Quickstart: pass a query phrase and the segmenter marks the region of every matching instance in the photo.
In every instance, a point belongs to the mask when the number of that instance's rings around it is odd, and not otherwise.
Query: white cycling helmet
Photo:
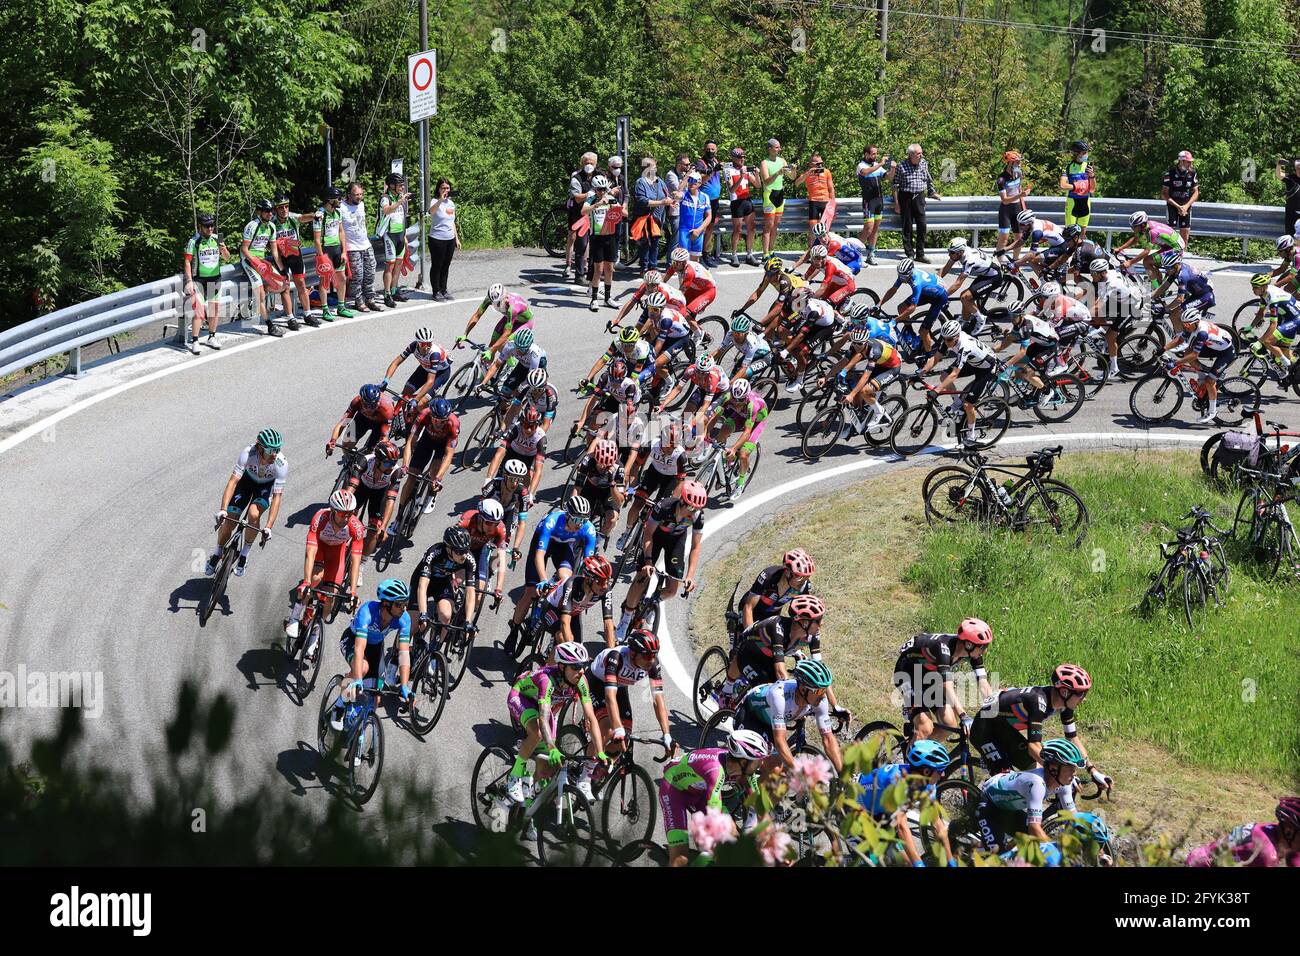
[[[698,357],[695,364],[698,372],[705,373],[712,371],[716,364],[712,356],[705,352]]]
[[[329,500],[330,507],[335,510],[346,512],[354,512],[357,506],[354,494],[346,488],[335,491],[332,495]]]
[[[422,327],[416,331],[414,338],[415,342],[421,344],[432,344],[434,340],[432,331],[426,327]]]
[[[500,502],[490,498],[485,498],[478,504],[478,511],[485,517],[492,521],[498,521],[502,519],[504,513],[504,509]]]
[[[948,319],[941,324],[940,331],[941,336],[945,339],[956,338],[961,332],[961,325],[956,319]]]
[[[1145,225],[1148,221],[1148,216],[1146,212],[1142,211],[1136,211],[1130,215],[1130,223],[1131,227],[1139,227]]]
[[[828,254],[828,249],[825,245],[819,244],[812,247],[810,254],[811,259],[815,261],[825,259]]]
[[[1024,209],[1017,216],[1017,223],[1023,226],[1031,224],[1035,220],[1035,215],[1032,210]]]
[[[1062,293],[1062,289],[1059,283],[1052,281],[1044,282],[1039,291],[1044,298],[1056,297]]]
[[[684,262],[690,259],[688,250],[681,246],[674,248],[671,254],[671,260],[675,262]]]
[[[527,377],[527,382],[530,388],[535,389],[540,389],[546,386],[548,381],[548,375],[544,368],[539,367],[530,371]]]
[[[727,750],[730,755],[735,758],[748,761],[762,760],[770,756],[771,750],[766,740],[757,732],[745,729],[734,729],[727,738]]]
[[[609,188],[610,182],[605,176],[597,174],[591,179],[591,187],[595,190],[603,190]]]
[[[1276,248],[1279,253],[1284,253],[1290,250],[1294,247],[1294,240],[1292,236],[1288,235],[1283,235],[1278,238],[1276,242]]]
[[[950,241],[947,252],[951,256],[956,256],[965,253],[969,247],[964,237],[956,237]]]
[[[871,336],[870,329],[863,327],[858,327],[851,330],[850,335],[851,342],[855,345],[864,345],[870,340]]]
[[[583,644],[572,641],[558,643],[555,648],[555,656],[556,662],[562,665],[581,667],[586,665],[590,660],[589,653]]]
[[[500,283],[494,283],[489,288],[488,293],[488,297],[492,304],[497,304],[505,297],[506,293],[504,285]]]
[[[915,265],[913,259],[904,257],[897,265],[897,274],[901,276],[908,276],[913,273]]]
[[[514,458],[506,459],[504,466],[504,471],[507,476],[518,479],[522,479],[528,476],[529,472],[528,468],[521,459]]]
[[[667,298],[662,292],[654,292],[645,296],[643,300],[643,305],[645,309],[663,309],[667,304]]]
[[[746,398],[750,391],[750,382],[746,379],[738,379],[730,383],[729,389],[729,393],[732,399],[737,401]]]
[[[1089,272],[1093,274],[1103,274],[1109,271],[1110,265],[1106,259],[1100,257],[1092,259],[1089,265]]]
[[[660,285],[663,279],[662,273],[656,269],[650,269],[644,275],[643,280],[647,287],[652,288]]]

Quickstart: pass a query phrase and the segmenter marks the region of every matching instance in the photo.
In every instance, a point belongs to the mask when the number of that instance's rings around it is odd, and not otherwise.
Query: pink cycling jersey
[[[1239,865],[1253,867],[1272,867],[1282,865],[1290,867],[1300,867],[1300,852],[1287,852],[1284,858],[1277,848],[1281,837],[1277,824],[1245,824],[1235,828],[1228,836],[1194,849],[1187,856],[1186,865],[1194,867],[1208,867],[1216,865],[1216,856],[1226,850],[1230,850],[1233,860]]]

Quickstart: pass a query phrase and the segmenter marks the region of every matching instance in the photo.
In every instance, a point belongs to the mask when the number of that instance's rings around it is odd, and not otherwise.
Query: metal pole
[[[333,185],[332,161],[332,128],[327,125],[323,127],[325,150],[326,182],[326,187]]]
[[[426,218],[429,206],[428,197],[429,180],[428,171],[428,119],[422,119],[419,125],[420,207],[419,226],[419,276],[416,287],[420,289],[428,288],[429,272],[429,262],[427,254],[427,248],[429,241],[426,225]],[[422,53],[428,49],[428,0],[420,0],[419,49]]]
[[[888,26],[888,0],[877,0],[881,61],[878,77],[882,84],[885,80],[886,72],[885,64],[887,60]],[[876,114],[877,120],[883,121],[885,114],[885,99],[883,89],[876,99]]]

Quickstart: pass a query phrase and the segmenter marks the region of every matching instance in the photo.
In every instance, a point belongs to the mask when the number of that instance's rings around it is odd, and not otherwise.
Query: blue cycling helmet
[[[1103,819],[1097,814],[1089,812],[1076,812],[1072,824],[1074,829],[1080,838],[1086,840],[1091,840],[1097,843],[1109,842],[1111,838],[1109,830]]]
[[[451,402],[444,398],[436,398],[430,405],[430,411],[433,418],[443,420],[449,418],[452,410]]]
[[[1058,867],[1062,865],[1062,855],[1058,847],[1054,843],[1046,842],[1039,845],[1044,858],[1044,866],[1049,867]]]
[[[410,594],[407,584],[399,579],[389,578],[380,583],[377,590],[378,600],[389,602],[405,602],[409,600]]]
[[[1166,269],[1172,269],[1181,265],[1183,257],[1182,251],[1175,249],[1170,249],[1161,254],[1161,265]]]
[[[905,759],[908,766],[915,769],[945,771],[952,760],[947,750],[942,744],[932,740],[919,740],[912,743],[907,750]]]
[[[382,394],[382,390],[380,386],[375,384],[366,384],[360,388],[359,393],[361,400],[368,405],[373,405],[378,403]]]

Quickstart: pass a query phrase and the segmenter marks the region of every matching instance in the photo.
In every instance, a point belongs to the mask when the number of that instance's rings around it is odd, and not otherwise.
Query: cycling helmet
[[[1060,849],[1053,842],[1044,842],[1038,844],[1038,848],[1042,854],[1044,867],[1060,867],[1063,859]]]
[[[444,398],[437,398],[429,405],[431,416],[435,419],[440,420],[444,420],[448,419],[452,411],[451,402]]]
[[[591,187],[595,190],[603,190],[608,189],[610,184],[608,179],[604,176],[598,174],[593,177],[591,181]]]
[[[542,419],[542,415],[539,409],[532,405],[527,405],[521,418],[523,424],[529,426],[536,426],[540,424]]]
[[[1044,742],[1040,752],[1040,761],[1045,764],[1071,765],[1081,769],[1087,762],[1076,744],[1064,738],[1056,738]]]
[[[730,331],[737,334],[746,333],[751,329],[752,321],[748,314],[742,312],[732,318],[730,325]]]
[[[1130,219],[1130,225],[1134,228],[1140,228],[1148,223],[1148,214],[1142,211],[1138,211],[1131,214]]]
[[[1060,295],[1062,292],[1061,284],[1053,281],[1043,283],[1039,290],[1039,295],[1043,298],[1051,298]]]
[[[791,304],[797,309],[802,310],[806,309],[813,296],[811,288],[803,287],[794,291],[791,300]]]
[[[493,522],[502,520],[504,512],[503,506],[497,500],[489,498],[484,498],[478,505],[478,512],[484,517]]]
[[[683,247],[678,247],[674,248],[671,254],[671,261],[676,262],[685,262],[689,260],[689,252]]]
[[[1033,211],[1026,209],[1020,212],[1017,216],[1017,223],[1022,226],[1031,225],[1035,218],[1035,215]]]
[[[813,236],[819,239],[825,236],[829,231],[826,225],[821,222],[817,222],[813,228]]]
[[[983,646],[990,645],[994,637],[990,626],[980,618],[966,618],[958,627],[956,636],[960,640]]]
[[[1100,815],[1089,812],[1076,811],[1072,823],[1073,828],[1078,836],[1085,841],[1089,839],[1099,844],[1109,842],[1111,838],[1109,829]]]
[[[590,661],[590,655],[583,644],[573,641],[565,641],[555,646],[555,656],[556,662],[564,666],[583,667]]]
[[[527,466],[519,459],[512,458],[505,461],[504,470],[506,476],[521,480],[527,476],[529,472]]]
[[[818,261],[826,258],[828,254],[828,248],[824,245],[820,244],[813,246],[810,252],[810,256],[813,261]]]
[[[748,395],[750,391],[750,384],[748,380],[742,378],[734,381],[730,384],[729,393],[732,400],[739,401],[745,399]]]
[[[522,328],[514,332],[511,340],[517,349],[525,351],[530,349],[534,343],[535,338],[532,328]]]
[[[378,600],[397,603],[406,603],[410,597],[410,592],[407,584],[401,580],[396,578],[384,579],[378,586],[377,591]]]
[[[263,198],[258,200],[255,205],[256,211],[259,212],[272,212],[274,207],[271,200]]]
[[[626,378],[628,369],[627,364],[623,359],[617,357],[610,365],[609,376],[611,380],[621,381]]]
[[[802,594],[794,597],[788,605],[789,615],[794,618],[806,617],[819,622],[826,612],[825,604],[820,597],[810,594]]]
[[[545,368],[540,367],[532,370],[528,373],[527,380],[528,386],[532,389],[539,390],[545,387],[548,381],[548,376]]]
[[[1110,269],[1110,263],[1104,258],[1099,257],[1091,260],[1089,264],[1089,272],[1095,275],[1107,273]]]
[[[657,309],[663,309],[667,304],[667,297],[661,292],[654,292],[645,296],[643,302],[643,307],[648,310]]]
[[[401,454],[400,450],[395,443],[390,440],[386,439],[377,443],[374,450],[375,455],[377,459],[385,460],[390,463],[397,461]]]
[[[763,268],[766,273],[779,273],[783,268],[783,262],[778,255],[769,255],[763,262]]]
[[[915,266],[913,259],[906,257],[900,260],[896,268],[897,274],[901,276],[909,276],[913,273]]]
[[[1252,275],[1250,281],[1251,288],[1262,289],[1268,285],[1270,281],[1270,275],[1266,273],[1259,273]]]
[[[1280,253],[1285,253],[1291,250],[1294,246],[1294,240],[1292,236],[1288,235],[1282,235],[1276,241],[1276,250]]]
[[[968,248],[967,241],[962,237],[956,237],[950,241],[947,249],[949,256],[956,256],[965,253]]]
[[[1052,675],[1052,686],[1060,690],[1068,690],[1082,693],[1088,691],[1092,685],[1090,675],[1082,668],[1077,665],[1064,663],[1056,667]]]
[[[567,501],[565,505],[565,512],[567,516],[576,519],[585,519],[590,513],[590,505],[587,499],[580,495],[573,495]]]
[[[850,335],[851,344],[858,346],[864,345],[871,339],[871,329],[864,327],[859,327],[851,330]]]
[[[334,492],[329,499],[329,504],[332,509],[344,512],[352,512],[356,510],[356,502],[354,494],[348,488],[343,488]]]
[[[274,206],[278,207],[281,206],[286,206],[290,205],[290,200],[288,196],[280,195],[274,201]]]
[[[630,345],[639,342],[641,337],[638,329],[634,327],[629,327],[622,328],[619,334],[619,342],[624,345]]]
[[[1176,249],[1172,249],[1164,252],[1160,258],[1162,267],[1168,270],[1176,269],[1181,265],[1183,257],[1182,252]]]
[[[945,339],[956,338],[961,332],[961,325],[956,319],[948,319],[941,324],[940,330],[941,336]]]
[[[414,340],[417,344],[433,344],[433,334],[430,329],[423,327],[415,331]]]
[[[796,577],[810,577],[815,571],[815,563],[805,550],[800,547],[786,552],[783,557],[783,566]]]
[[[708,499],[707,492],[702,484],[695,480],[688,480],[683,482],[680,492],[680,500],[693,509],[698,510],[703,509],[707,504]]]
[[[860,300],[850,303],[845,314],[850,321],[856,323],[862,322],[869,318],[873,306],[867,301]]]
[[[215,227],[216,220],[214,215],[211,213],[201,213],[197,218],[197,222],[200,227],[206,226]]]
[[[712,356],[708,353],[704,353],[699,356],[695,362],[696,370],[701,373],[708,373],[714,369],[716,364]]]
[[[505,298],[506,292],[504,285],[500,283],[494,283],[489,288],[487,295],[491,303],[495,305],[499,303]]]
[[[657,655],[660,649],[660,642],[658,637],[652,632],[642,627],[629,632],[626,642],[628,646],[635,654],[648,655]]]
[[[1077,224],[1070,224],[1063,229],[1062,236],[1066,241],[1070,241],[1083,235],[1082,227]]]
[[[643,281],[648,288],[656,287],[662,283],[663,279],[662,272],[656,269],[651,269],[646,272],[643,277]]]
[[[458,525],[453,525],[444,530],[443,543],[452,551],[458,553],[468,553],[471,549],[472,544],[471,539],[467,531]]]
[[[729,755],[734,758],[746,761],[756,761],[766,759],[771,753],[770,746],[764,737],[755,731],[744,729],[735,729],[728,735],[726,746]]]
[[[609,439],[602,439],[595,444],[594,457],[598,466],[603,469],[612,469],[618,462],[618,448],[615,442]]]
[[[595,554],[583,560],[582,568],[584,575],[588,578],[598,581],[608,581],[612,576],[612,568],[607,558],[601,554]]]
[[[1275,810],[1275,816],[1280,824],[1296,829],[1300,829],[1300,797],[1292,796],[1281,798]]]
[[[369,406],[377,404],[381,398],[382,390],[379,385],[372,384],[362,385],[359,391],[359,395],[363,403]]]
[[[906,751],[905,760],[909,767],[920,770],[936,770],[942,772],[950,765],[951,758],[946,748],[941,744],[935,741],[926,739],[913,742]]]
[[[1087,142],[1083,140],[1077,140],[1072,142],[1071,147],[1072,152],[1081,153],[1087,152],[1089,148]]]
[[[259,432],[256,439],[257,443],[269,451],[278,451],[282,446],[282,437],[276,429],[268,427]]]
[[[343,195],[342,191],[338,188],[330,185],[324,192],[324,197],[326,201],[337,201],[342,199]]]
[[[830,669],[821,661],[810,659],[800,659],[793,669],[793,675],[800,686],[821,689],[829,687],[832,682],[832,675]]]

